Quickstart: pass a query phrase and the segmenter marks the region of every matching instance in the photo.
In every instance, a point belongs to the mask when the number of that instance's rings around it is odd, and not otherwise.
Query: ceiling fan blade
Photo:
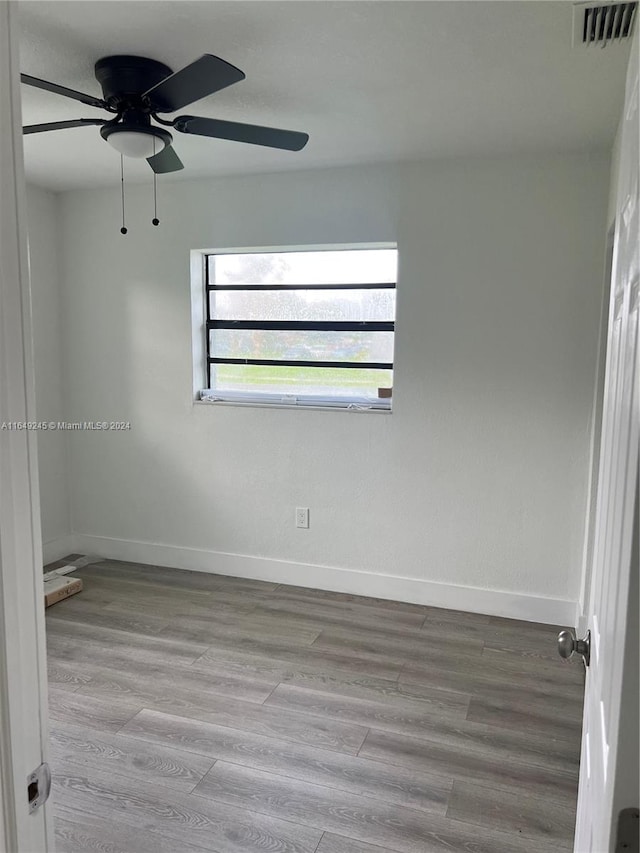
[[[72,120],[23,126],[23,135],[63,129],[94,125],[95,126],[107,124],[106,120],[96,119],[78,119]]]
[[[304,133],[208,118],[191,116],[179,116],[173,123],[174,128],[180,132],[236,141],[292,151],[299,151],[305,146],[309,138],[308,134]]]
[[[173,112],[245,78],[245,74],[239,69],[216,56],[205,54],[197,60],[166,78],[144,93],[158,112]]]
[[[147,161],[156,174],[163,174],[182,170],[184,166],[172,146],[168,145],[159,153],[148,158]]]
[[[21,74],[21,82],[27,85],[64,96],[81,102],[87,105],[105,109],[106,104],[103,100],[51,82],[47,81],[25,74]]]

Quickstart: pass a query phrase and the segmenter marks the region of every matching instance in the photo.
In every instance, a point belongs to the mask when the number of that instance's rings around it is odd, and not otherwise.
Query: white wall
[[[128,189],[128,236],[119,234],[119,191],[77,191],[61,197],[64,360],[71,420],[130,420],[129,433],[79,432],[69,436],[74,528],[79,548],[109,556],[212,570],[571,624],[579,591],[587,494],[589,447],[607,209],[608,157],[574,155],[364,167],[160,184],[161,226],[153,229],[151,185]],[[189,252],[195,248],[357,242],[397,239],[400,255],[394,412],[390,415],[192,406]],[[311,529],[294,529],[293,507],[311,507]]]
[[[27,187],[27,212],[34,340],[34,353],[37,411],[38,420],[58,422],[64,419],[64,395],[62,371],[62,336],[59,259],[58,203],[53,193],[34,187]],[[45,563],[57,559],[72,551],[68,470],[65,433],[56,431],[38,431],[38,448],[42,531]]]

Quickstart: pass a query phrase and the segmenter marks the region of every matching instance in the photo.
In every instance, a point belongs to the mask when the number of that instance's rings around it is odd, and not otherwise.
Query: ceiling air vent
[[[573,47],[582,45],[586,46],[595,45],[604,47],[611,43],[618,43],[630,37],[632,33],[638,6],[638,2],[602,2],[598,3],[582,3],[574,5],[573,14]]]

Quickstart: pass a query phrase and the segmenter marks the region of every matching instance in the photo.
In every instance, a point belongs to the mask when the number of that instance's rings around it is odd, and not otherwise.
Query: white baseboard
[[[72,553],[77,553],[77,544],[75,535],[71,534],[70,534],[43,542],[43,561],[44,565],[57,561]]]
[[[413,578],[378,574],[356,570],[183,547],[154,543],[78,534],[74,540],[78,552],[111,559],[183,569],[375,597],[530,621],[573,626],[577,603],[572,600],[456,585]]]

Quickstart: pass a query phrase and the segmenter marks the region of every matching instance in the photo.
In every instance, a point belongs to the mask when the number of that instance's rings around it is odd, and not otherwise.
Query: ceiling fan
[[[249,143],[274,148],[295,151],[301,150],[308,142],[309,134],[190,115],[182,115],[169,121],[160,118],[159,113],[173,113],[200,99],[245,79],[245,74],[241,70],[214,55],[206,54],[175,73],[163,63],[144,57],[122,55],[105,57],[95,64],[95,75],[102,88],[103,98],[98,98],[25,74],[21,74],[22,83],[67,97],[114,114],[113,119],[86,118],[24,126],[23,133],[28,134],[93,125],[100,126],[100,134],[114,149],[123,155],[136,158],[146,158],[155,174],[179,171],[185,167],[172,147],[172,136],[167,127],[182,133]],[[162,127],[152,124],[152,119]]]

